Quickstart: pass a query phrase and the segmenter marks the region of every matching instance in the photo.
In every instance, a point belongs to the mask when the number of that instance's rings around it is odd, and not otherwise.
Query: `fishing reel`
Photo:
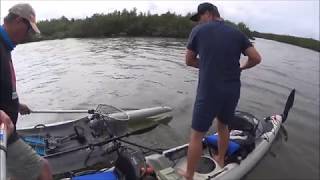
[[[105,136],[107,132],[108,133],[107,136],[111,137],[111,135],[108,130],[106,122],[103,117],[102,118],[100,114],[94,114],[91,118],[89,122],[89,126],[93,131],[91,133],[93,137],[98,137]]]
[[[96,171],[97,170],[91,170],[73,174],[73,176],[82,176],[90,174],[95,174],[101,172],[105,172],[109,176],[116,177],[117,180],[156,180],[156,176],[154,170],[148,166],[146,162],[145,157],[142,151],[131,148],[127,146],[123,146],[119,141],[116,140],[112,142],[112,145],[105,149],[104,153],[100,155],[103,156],[107,154],[111,154],[116,152],[116,158],[111,165],[113,167],[109,169]],[[91,178],[94,179],[94,177]]]
[[[145,157],[142,151],[137,150],[133,150],[133,149],[121,146],[122,147],[118,149],[118,157],[115,163],[115,169],[116,171],[119,175],[119,177],[124,177],[120,179],[131,180],[143,180],[147,179],[152,180],[150,179],[155,180],[156,175],[153,169],[147,165]]]

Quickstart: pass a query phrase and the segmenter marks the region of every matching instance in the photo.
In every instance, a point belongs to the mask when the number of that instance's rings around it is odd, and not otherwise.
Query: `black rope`
[[[6,154],[7,152],[7,148],[5,146],[1,145],[0,146],[0,150],[3,150]]]
[[[162,151],[160,150],[154,149],[147,147],[134,143],[121,139],[118,139],[118,140],[127,144],[128,144],[141,148],[151,151],[157,153],[162,154]],[[158,149],[160,149],[159,147]]]
[[[76,138],[80,144],[83,144],[87,141],[85,135],[84,137],[84,133],[85,129],[83,127],[76,125],[73,126],[73,127],[76,134]],[[70,140],[72,139],[72,135],[67,136],[71,139]]]

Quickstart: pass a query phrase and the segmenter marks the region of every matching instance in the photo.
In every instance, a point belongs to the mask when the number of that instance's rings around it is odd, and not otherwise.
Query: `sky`
[[[90,0],[67,1],[61,0],[56,1],[42,0],[31,0],[27,1],[7,0],[0,0],[1,12],[1,24],[8,11],[8,9],[15,4],[22,2],[28,2],[36,11],[37,20],[42,20],[56,18],[63,16],[70,18],[80,18],[89,17],[95,13],[107,13],[116,10],[121,10],[125,8],[129,10],[136,7],[138,12],[149,12],[152,14],[161,14],[169,11],[178,14],[185,15],[189,12],[193,13],[196,12],[198,4],[202,2],[211,2],[217,6],[222,17],[233,22],[244,22],[252,30],[271,33],[282,34],[297,36],[311,38],[319,40],[319,0],[255,0],[248,1],[240,0],[223,0],[217,1],[189,0],[185,1],[181,0],[177,1],[172,0],[144,1],[140,0],[132,1],[117,0],[119,1],[103,0],[96,1]]]

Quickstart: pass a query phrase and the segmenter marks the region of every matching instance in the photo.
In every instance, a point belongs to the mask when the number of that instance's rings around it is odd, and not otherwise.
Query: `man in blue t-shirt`
[[[239,31],[225,24],[219,13],[217,7],[210,3],[203,3],[198,6],[198,10],[197,14],[191,17],[191,20],[199,22],[199,24],[193,28],[188,40],[186,56],[186,64],[199,69],[199,75],[197,93],[193,111],[192,128],[188,153],[188,160],[187,171],[181,174],[187,179],[192,179],[195,171],[195,166],[199,160],[202,152],[202,139],[212,124],[213,119],[217,117],[218,147],[218,155],[214,157],[218,164],[223,168],[225,154],[228,148],[229,136],[228,124],[233,120],[235,111],[240,95],[240,74],[242,70],[253,67],[261,62],[261,57],[245,35]],[[243,64],[239,63],[241,53],[249,57]],[[197,57],[199,54],[199,60]]]

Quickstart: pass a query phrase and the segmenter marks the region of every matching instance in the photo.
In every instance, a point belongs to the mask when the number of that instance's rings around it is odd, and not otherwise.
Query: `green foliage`
[[[169,12],[159,15],[157,14],[151,15],[150,12],[146,13],[138,13],[136,8],[129,11],[125,9],[106,14],[95,14],[90,17],[86,17],[85,19],[68,19],[64,16],[58,19],[45,20],[38,23],[39,28],[42,32],[40,37],[36,37],[31,41],[47,40],[45,39],[74,38],[99,37],[128,36],[168,37],[187,38],[192,28],[195,24],[188,19],[192,14],[188,14],[185,16],[177,15],[174,13]],[[250,37],[250,30],[243,24],[246,31],[242,31]],[[241,30],[241,28],[229,21],[226,22]]]
[[[61,18],[42,21],[38,22],[39,29],[42,31],[41,36],[37,37],[33,37],[30,41],[35,41],[52,39],[73,38],[105,37],[124,36],[132,36],[137,37],[141,36],[148,37],[166,37],[187,38],[192,28],[195,24],[191,21],[189,19],[191,15],[190,13],[185,16],[177,15],[174,13],[169,12],[159,15],[157,14],[151,15],[150,12],[146,13],[138,13],[136,8],[129,11],[125,9],[106,14],[95,14],[90,17],[86,17],[85,19],[69,19],[63,16]],[[236,24],[225,19],[225,23],[241,31],[251,39],[257,37],[275,40],[292,44],[312,49],[319,51],[319,41],[311,39],[301,38],[290,36],[286,36],[262,33],[257,32],[253,32],[242,22]]]
[[[241,22],[237,24],[238,29],[249,37],[249,38],[254,39],[253,36],[253,35],[249,28],[242,22]]]
[[[320,52],[320,42],[314,39],[309,38],[305,38],[297,37],[286,35],[280,35],[269,33],[262,33],[255,31],[254,30],[253,34],[255,37],[267,39],[273,40],[286,43],[295,45],[306,48],[314,50]]]
[[[253,40],[255,39],[251,30],[242,22],[241,22],[237,24],[234,23],[230,21],[226,20],[225,19],[225,23],[232,27],[237,29],[244,33],[247,37]]]
[[[149,36],[172,37],[184,38],[188,36],[193,25],[186,15],[185,17],[168,12],[161,15],[152,15],[149,13],[137,13],[137,9],[135,7],[133,10],[129,11],[125,9],[107,14],[94,14],[93,16],[82,19],[72,19],[70,20],[65,17],[60,17],[62,18],[42,21],[38,22],[39,29],[41,29],[41,37],[38,37],[32,40],[34,41],[47,39],[66,38],[72,37],[76,38],[97,37],[127,36]]]

